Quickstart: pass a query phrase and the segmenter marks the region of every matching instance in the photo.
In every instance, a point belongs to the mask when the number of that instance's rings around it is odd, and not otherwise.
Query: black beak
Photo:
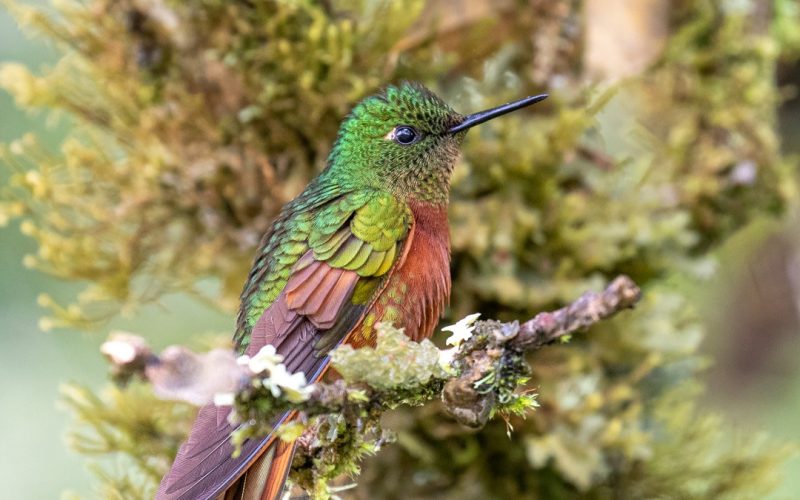
[[[453,134],[467,129],[492,119],[531,105],[541,101],[547,98],[548,94],[540,94],[542,95],[531,96],[480,112],[468,115],[463,122],[449,129],[449,133]]]

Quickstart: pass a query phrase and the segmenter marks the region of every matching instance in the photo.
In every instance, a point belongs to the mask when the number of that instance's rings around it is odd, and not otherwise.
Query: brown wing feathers
[[[383,240],[376,240],[381,248],[377,249],[358,238],[346,228],[358,205],[343,204],[340,222],[342,229],[334,232],[313,250],[309,250],[297,261],[283,290],[262,314],[250,332],[247,354],[253,355],[269,343],[283,356],[288,372],[304,372],[310,382],[319,380],[328,364],[327,352],[348,338],[354,327],[384,288],[395,269],[401,266],[409,250],[414,235],[414,223],[412,218],[405,234],[385,249]],[[210,406],[202,408],[187,442],[181,446],[172,468],[162,481],[156,498],[160,500],[209,500],[218,498],[256,500],[256,491],[264,489],[262,499],[272,500],[280,493],[291,463],[293,445],[275,441],[273,436],[245,442],[240,457],[233,459],[229,437],[234,428],[227,421],[227,411]],[[360,277],[381,280],[373,286],[369,285],[370,297],[362,297],[354,304],[352,298]],[[254,292],[255,279],[250,279],[242,298],[246,304]],[[268,263],[263,256],[255,265],[251,275],[265,272]],[[294,416],[285,414],[276,418],[273,427]],[[239,316],[239,327],[245,332],[246,313]],[[271,253],[267,244],[263,255]],[[244,339],[237,333],[237,343]]]
[[[156,499],[179,499],[184,500],[211,499],[224,491],[229,478],[235,478],[245,471],[250,463],[261,454],[261,450],[267,447],[272,438],[249,441],[242,446],[242,452],[238,459],[231,459],[233,448],[229,441],[230,434],[234,428],[224,420],[218,425],[218,408],[208,404],[201,409],[196,419],[187,442],[183,444],[169,473],[162,481]],[[276,420],[276,426],[283,420],[281,418]]]
[[[342,337],[332,345],[339,344],[359,315],[341,313],[348,303],[359,277],[355,272],[331,267],[323,262],[314,260],[310,251],[301,259],[283,291],[263,314],[253,329],[247,353],[253,356],[266,344],[275,345],[277,352],[284,356],[284,362],[290,372],[304,372],[312,381],[320,376],[328,362],[323,353],[316,352],[313,339],[321,332],[332,328],[342,332]],[[250,464],[260,456],[273,441],[270,437],[245,443],[242,455],[237,459],[230,458],[233,449],[228,439],[233,427],[226,422],[227,410],[206,405],[200,412],[187,441],[181,448],[171,470],[162,481],[157,498],[165,500],[192,500],[215,497],[225,491]],[[351,323],[339,325],[337,321]]]
[[[331,328],[337,320],[338,314],[351,296],[359,277],[355,272],[332,267],[321,261],[314,260],[313,252],[309,251],[297,263],[297,273],[290,278],[284,290],[287,305],[289,309],[305,316],[318,328],[322,330]]]

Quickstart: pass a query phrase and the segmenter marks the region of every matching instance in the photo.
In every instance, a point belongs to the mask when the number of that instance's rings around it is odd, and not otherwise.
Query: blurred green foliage
[[[367,462],[354,498],[405,496],[439,498],[585,497],[750,498],[773,484],[772,471],[785,452],[746,439],[728,447],[724,425],[693,410],[693,379],[702,364],[695,354],[702,335],[694,308],[667,279],[675,271],[703,277],[714,269],[708,253],[757,214],[778,213],[796,197],[791,160],[781,156],[774,115],[781,96],[774,79],[776,61],[797,59],[800,14],[792,1],[779,1],[764,20],[750,2],[673,0],[664,53],[642,74],[614,85],[588,86],[581,76],[582,1],[516,2],[493,18],[470,18],[452,27],[421,1],[266,2],[59,1],[56,13],[45,13],[12,3],[7,5],[20,22],[56,43],[64,56],[55,67],[36,76],[19,64],[1,66],[0,83],[23,108],[44,108],[70,117],[72,128],[59,151],[48,151],[32,135],[2,147],[0,160],[14,172],[0,199],[0,222],[15,218],[39,246],[25,264],[86,286],[70,305],[45,296],[39,301],[51,311],[42,326],[89,328],[178,290],[232,311],[258,240],[281,205],[293,197],[322,166],[340,120],[355,101],[387,81],[411,77],[434,87],[461,111],[480,109],[547,86],[554,96],[537,114],[517,114],[483,128],[466,141],[464,158],[455,175],[450,211],[453,243],[453,318],[479,310],[485,317],[520,318],[564,302],[624,271],[645,287],[646,300],[636,311],[564,344],[545,349],[530,358],[542,408],[516,421],[511,441],[501,421],[478,433],[466,432],[446,418],[435,405],[391,416],[400,441]],[[105,472],[105,496],[125,497],[128,486],[149,493],[173,452],[175,432],[187,418],[187,409],[161,403],[157,414],[129,414],[130,404],[143,396],[134,391],[98,400],[84,392],[85,401],[68,398],[90,433],[75,443],[86,451],[152,457],[137,477]],[[620,106],[641,126],[634,141],[611,141],[620,132],[601,116],[608,106]],[[125,439],[106,440],[108,431]]]
[[[164,470],[168,467],[194,417],[195,411],[187,404],[177,404],[160,400],[154,396],[148,387],[136,383],[124,390],[111,386],[98,396],[87,388],[66,384],[62,389],[62,401],[75,415],[77,419],[94,423],[95,425],[73,430],[66,439],[71,448],[86,456],[95,457],[113,454],[121,458],[118,464],[123,464],[126,468],[121,474],[105,473],[101,467],[95,467],[103,479],[98,492],[102,498],[145,498],[153,495],[152,485],[159,482]]]

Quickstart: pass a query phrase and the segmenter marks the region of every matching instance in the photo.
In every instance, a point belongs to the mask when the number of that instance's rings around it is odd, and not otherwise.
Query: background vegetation
[[[94,348],[102,335],[38,333],[32,320],[34,297],[47,311],[39,326],[83,331],[125,328],[144,333],[157,345],[177,341],[199,345],[227,335],[236,298],[259,236],[277,210],[321,167],[339,122],[354,101],[386,82],[406,78],[423,80],[465,113],[546,88],[554,96],[543,109],[501,120],[470,136],[456,176],[451,209],[454,289],[451,319],[475,311],[501,318],[524,317],[566,301],[624,271],[645,287],[646,299],[636,311],[564,344],[541,351],[530,360],[542,408],[515,424],[509,441],[502,420],[475,434],[453,424],[434,406],[392,414],[386,423],[398,432],[398,442],[367,463],[353,497],[391,496],[401,491],[420,497],[576,497],[749,498],[770,490],[787,453],[756,438],[750,429],[773,427],[779,435],[799,437],[790,422],[800,403],[795,361],[798,351],[794,205],[796,159],[790,155],[800,113],[788,103],[800,53],[800,11],[792,1],[599,1],[462,2],[461,9],[445,8],[445,2],[176,2],[59,2],[57,13],[43,14],[12,3],[7,7],[23,28],[52,42],[48,51],[32,44],[29,53],[9,28],[0,55],[44,70],[7,62],[0,70],[4,172],[0,216],[13,227],[0,233],[8,286],[3,287],[3,371],[8,382],[3,387],[3,423],[19,465],[48,461],[49,480],[15,467],[3,470],[11,490],[42,497],[70,487],[90,496],[129,497],[152,491],[191,416],[188,407],[156,403],[143,387],[122,393],[106,387],[101,399],[74,385],[62,396],[80,422],[70,444],[104,463],[100,480],[90,489],[61,449],[62,417],[52,415],[56,382],[73,378],[98,390],[104,375]],[[696,409],[700,372],[707,364],[699,349],[706,328],[715,333],[705,350],[719,360],[709,379],[724,419]],[[16,266],[18,262],[62,279],[59,284]]]

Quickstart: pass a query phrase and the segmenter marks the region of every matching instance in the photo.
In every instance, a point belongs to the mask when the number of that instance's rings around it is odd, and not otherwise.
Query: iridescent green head
[[[325,176],[343,182],[390,191],[400,198],[442,203],[447,201],[452,170],[459,155],[461,142],[470,127],[541,100],[547,96],[534,96],[486,111],[467,116],[457,113],[431,91],[417,83],[404,83],[399,86],[389,86],[380,93],[365,99],[357,105],[341,126],[336,144],[333,149]]]

